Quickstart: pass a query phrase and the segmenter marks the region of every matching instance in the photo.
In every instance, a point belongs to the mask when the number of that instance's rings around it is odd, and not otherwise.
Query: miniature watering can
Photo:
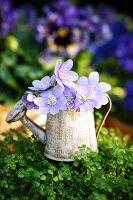
[[[6,121],[9,123],[17,121],[21,120],[20,121],[35,135],[36,135],[41,142],[44,143],[44,153],[47,158],[58,161],[72,161],[71,157],[78,148],[84,144],[92,150],[98,152],[97,138],[106,119],[111,109],[112,104],[110,99],[108,96],[109,102],[109,107],[104,115],[96,134],[95,126],[93,110],[89,110],[88,112],[83,112],[77,111],[73,109],[69,109],[64,111],[60,111],[55,115],[48,114],[47,116],[46,129],[47,130],[45,130],[40,127],[29,118],[25,115],[27,110],[25,105],[21,100],[18,102],[16,104],[6,117]]]

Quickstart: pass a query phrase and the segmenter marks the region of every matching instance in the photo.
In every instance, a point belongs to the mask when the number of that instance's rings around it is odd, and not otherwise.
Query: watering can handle
[[[105,121],[112,107],[112,102],[109,96],[107,96],[109,101],[108,104],[109,105],[107,110],[102,119],[100,124],[96,133],[96,135],[97,139],[99,135]]]

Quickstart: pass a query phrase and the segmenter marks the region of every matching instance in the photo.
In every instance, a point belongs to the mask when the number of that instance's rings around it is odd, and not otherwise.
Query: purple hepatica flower
[[[111,88],[111,87],[108,83],[102,82],[99,83],[99,76],[98,72],[91,72],[89,76],[89,78],[84,77],[80,77],[78,81],[79,85],[80,85],[88,89],[88,92],[91,98],[96,100],[97,101],[97,105],[96,103],[95,108],[99,109],[102,105],[106,105],[108,102],[108,100],[106,92],[110,90]]]
[[[0,0],[0,38],[3,38],[7,36],[8,34],[12,29],[15,25],[17,20],[17,13],[12,7],[11,1],[9,0]]]
[[[42,91],[47,89],[53,86],[53,85],[55,81],[55,76],[53,75],[52,77],[46,76],[44,77],[40,80],[34,80],[32,83],[33,87],[27,87],[30,89],[36,91]]]
[[[75,81],[78,79],[78,74],[75,72],[69,70],[71,69],[73,65],[73,61],[70,59],[68,60],[63,64],[62,64],[61,60],[58,60],[55,67],[55,78],[58,84],[64,89],[64,86],[66,86],[70,88],[74,88],[76,87],[74,83],[72,82]]]
[[[85,86],[80,85],[78,86],[77,87],[77,95],[75,103],[75,109],[78,110],[80,109],[80,111],[87,112],[87,111],[92,109],[97,105],[97,101],[94,99],[92,99],[89,93],[87,86],[83,85]]]
[[[126,108],[131,111],[133,112],[133,80],[131,80],[127,82],[125,86],[126,91],[126,95],[124,101],[125,108]]]
[[[41,97],[35,98],[34,103],[39,106],[39,110],[41,114],[47,114],[49,113],[53,115],[58,113],[60,109],[61,110],[64,110],[66,102],[66,98],[63,95],[63,89],[58,85],[56,85],[53,90],[54,91],[49,90],[41,93]]]
[[[66,99],[66,109],[69,108],[70,108],[74,107],[75,103],[76,95],[76,91],[72,88],[65,87],[64,91],[64,95]]]
[[[22,101],[26,104],[26,108],[29,110],[33,108],[36,109],[40,108],[38,106],[34,104],[34,100],[36,97],[36,95],[32,93],[27,91],[28,92],[24,92],[26,93],[22,96]]]

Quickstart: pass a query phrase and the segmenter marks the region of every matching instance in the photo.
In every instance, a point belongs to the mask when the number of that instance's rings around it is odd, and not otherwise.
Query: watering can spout
[[[6,118],[6,120],[9,124],[10,123],[18,121],[21,121],[23,125],[24,124],[34,135],[36,135],[40,142],[41,141],[43,143],[47,142],[46,141],[46,131],[42,128],[39,126],[29,118],[26,115],[27,110],[25,105],[22,101],[21,99],[20,102],[19,100],[8,114]]]

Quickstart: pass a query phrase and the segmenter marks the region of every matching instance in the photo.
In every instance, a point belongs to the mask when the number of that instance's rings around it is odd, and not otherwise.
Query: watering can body
[[[77,112],[73,109],[69,109],[66,111],[61,111],[55,115],[48,114],[47,118],[46,127],[46,143],[44,148],[44,152],[45,156],[51,159],[61,161],[72,161],[71,157],[74,153],[74,152],[78,151],[78,147],[82,146],[84,144],[88,147],[94,151],[98,152],[95,127],[93,110],[89,110],[88,112]]]

